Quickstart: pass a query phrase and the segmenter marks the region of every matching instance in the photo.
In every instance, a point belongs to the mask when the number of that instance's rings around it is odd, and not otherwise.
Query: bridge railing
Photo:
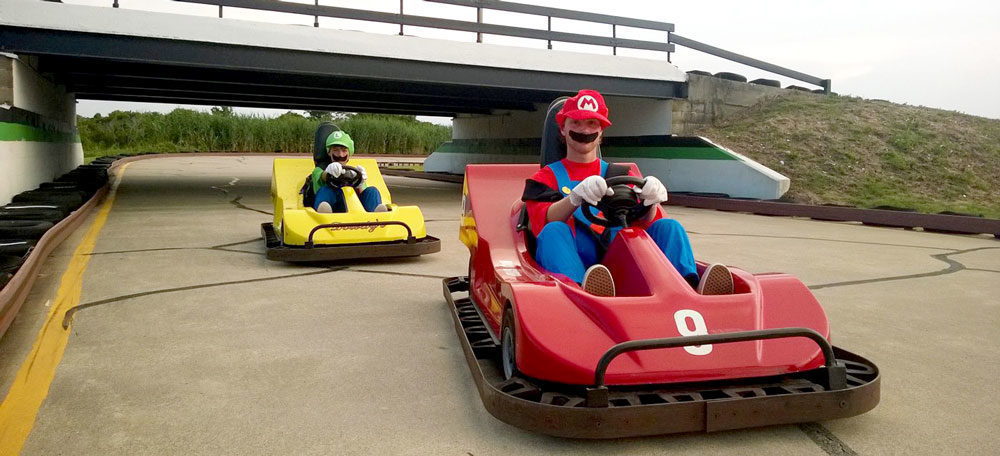
[[[401,36],[405,25],[477,33],[477,42],[481,42],[484,34],[545,40],[551,50],[553,41],[611,47],[614,55],[618,48],[625,48],[666,52],[668,61],[675,50],[675,44],[783,76],[822,87],[827,94],[831,89],[831,81],[718,48],[674,33],[674,24],[669,23],[494,0],[425,0],[430,2],[476,8],[477,12],[477,22],[405,14],[401,0],[398,13],[383,12],[323,5],[315,0],[313,5],[272,0],[173,0],[180,2],[219,6],[219,17],[223,16],[222,7],[232,7],[274,12],[308,15],[314,17],[314,28],[319,26],[319,17],[347,19],[394,24],[399,24]],[[482,12],[485,9],[526,14],[547,17],[548,30],[484,23]],[[556,31],[552,30],[552,18],[576,20],[612,26],[612,36],[598,36]],[[618,26],[657,31],[667,32],[666,42],[619,38],[618,36]],[[116,8],[119,0],[114,0]]]

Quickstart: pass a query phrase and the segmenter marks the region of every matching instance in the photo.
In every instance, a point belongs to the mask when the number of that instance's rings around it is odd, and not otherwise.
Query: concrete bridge
[[[689,76],[668,61],[443,40],[133,10],[72,5],[30,0],[7,0],[0,8],[0,126],[0,194],[0,201],[69,170],[82,162],[82,150],[75,127],[75,100],[85,99],[447,116],[454,117],[453,141],[442,146],[425,164],[425,170],[461,173],[466,163],[535,161],[545,107],[555,98],[589,87],[606,94],[616,125],[608,132],[604,155],[614,161],[640,161],[647,173],[661,175],[675,191],[710,191],[762,198],[777,198],[788,188],[788,179],[737,154],[696,138],[678,142],[672,137],[675,111],[687,115],[678,100],[689,103]],[[666,31],[670,40],[661,43],[511,27],[398,14],[258,0],[184,0],[223,7],[240,7],[312,15],[348,18],[442,28],[671,52],[675,41],[708,52],[721,51],[672,33],[672,24],[501,2],[434,0],[461,6],[480,6],[595,21],[620,26]],[[782,90],[706,77],[713,84],[736,84],[754,99]],[[800,77],[829,88],[830,82],[750,59],[746,63]]]

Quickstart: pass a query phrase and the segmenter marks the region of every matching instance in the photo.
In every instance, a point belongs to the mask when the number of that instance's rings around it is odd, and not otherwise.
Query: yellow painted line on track
[[[62,320],[66,311],[79,304],[82,287],[82,279],[98,236],[106,221],[115,199],[117,189],[128,163],[119,168],[113,185],[88,231],[76,249],[66,271],[63,275],[55,300],[28,356],[22,364],[6,397],[0,405],[0,455],[14,455],[20,453],[31,431],[40,408],[46,397],[68,341],[70,330],[62,328]]]

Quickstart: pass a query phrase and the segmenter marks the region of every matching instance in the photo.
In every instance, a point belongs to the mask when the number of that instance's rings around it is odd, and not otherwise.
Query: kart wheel
[[[500,362],[503,375],[505,380],[512,378],[517,373],[516,360],[516,344],[514,326],[514,321],[512,309],[508,307],[504,314],[501,336]]]

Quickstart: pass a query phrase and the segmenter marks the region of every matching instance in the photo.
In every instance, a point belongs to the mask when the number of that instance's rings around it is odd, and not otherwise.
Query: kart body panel
[[[733,267],[735,294],[707,297],[697,294],[669,263],[650,237],[640,229],[624,229],[616,236],[602,262],[611,270],[619,296],[608,298],[590,295],[564,276],[548,273],[538,266],[529,251],[529,232],[517,229],[521,210],[520,193],[524,180],[539,169],[537,165],[470,165],[467,169],[460,236],[471,251],[470,295],[479,306],[490,333],[498,338],[504,310],[509,307],[515,314],[517,368],[524,375],[541,380],[578,385],[591,383],[597,361],[611,346],[626,341],[692,335],[703,320],[706,334],[803,326],[829,337],[826,314],[804,284],[788,274],[751,274]],[[823,361],[819,348],[808,340],[782,339],[727,344],[688,350],[650,350],[619,357],[608,367],[608,383],[622,385],[686,382],[775,375],[820,367]]]

